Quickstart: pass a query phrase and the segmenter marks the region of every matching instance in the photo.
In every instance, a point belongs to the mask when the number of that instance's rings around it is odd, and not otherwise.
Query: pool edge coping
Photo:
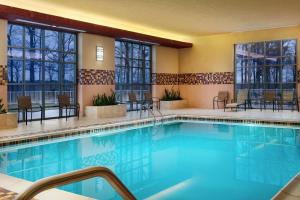
[[[148,125],[152,123],[156,123],[168,121],[179,121],[183,120],[196,121],[221,122],[239,123],[243,124],[250,123],[250,124],[283,126],[293,128],[300,128],[300,121],[273,120],[271,119],[266,120],[264,119],[242,118],[233,117],[217,116],[210,116],[190,114],[169,114],[162,117],[152,118],[132,119],[126,120],[119,122],[106,122],[102,124],[94,124],[69,128],[58,129],[53,131],[49,130],[32,133],[26,133],[18,135],[0,137],[0,148],[22,144],[41,141],[45,141],[53,139],[75,136],[85,135],[100,131],[114,130],[119,129],[131,127],[135,127],[143,125]]]

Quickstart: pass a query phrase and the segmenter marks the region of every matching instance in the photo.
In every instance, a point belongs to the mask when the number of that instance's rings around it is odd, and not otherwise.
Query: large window
[[[59,113],[56,107],[58,105],[57,96],[58,94],[65,93],[69,95],[74,104],[76,101],[76,89],[77,47],[76,43],[77,39],[76,34],[45,29],[37,27],[14,24],[8,24],[8,102],[9,110],[14,110],[17,106],[17,97],[23,95],[31,96],[33,104],[42,104],[46,109],[43,115],[46,118],[58,117]],[[37,113],[33,116],[37,118],[41,115]]]
[[[252,101],[252,106],[258,107],[257,99],[261,98],[264,91],[269,90],[275,91],[278,98],[280,98],[280,96],[284,90],[290,90],[296,92],[296,70],[297,66],[296,57],[296,40],[279,40],[275,41],[271,41],[240,44],[235,44],[235,88],[236,92],[241,89],[248,88],[249,90],[249,97]]]
[[[144,92],[151,92],[151,83],[152,59],[151,46],[144,44],[125,41],[115,41],[115,74],[116,90],[117,96],[119,101],[124,102],[128,101],[128,92],[135,92],[138,99],[143,99]]]

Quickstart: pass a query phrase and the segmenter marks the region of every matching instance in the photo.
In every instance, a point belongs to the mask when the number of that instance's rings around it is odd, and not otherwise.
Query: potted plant
[[[1,102],[4,100],[0,99],[0,129],[16,128],[17,126],[17,114],[15,113],[7,113],[6,109],[4,108],[4,104]]]
[[[168,109],[178,109],[187,107],[187,101],[182,98],[179,90],[175,90],[174,91],[173,86],[170,90],[166,88],[165,88],[163,97],[161,99],[160,104],[160,108],[163,109],[167,110]]]
[[[106,118],[121,117],[126,116],[126,104],[119,104],[116,100],[116,96],[115,92],[113,92],[109,95],[105,94],[105,93],[94,96],[92,102],[92,106],[86,106],[85,109],[85,114],[87,117],[94,118]]]

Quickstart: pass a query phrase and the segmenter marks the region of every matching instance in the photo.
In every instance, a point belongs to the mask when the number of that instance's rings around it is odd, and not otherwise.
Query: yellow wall
[[[78,67],[81,69],[93,69],[110,70],[114,70],[115,65],[114,58],[115,39],[113,38],[96,35],[84,33],[80,33],[78,36],[78,45],[79,65]],[[96,58],[96,46],[100,46],[103,47],[104,51],[104,57],[103,61],[97,61]]]
[[[84,33],[80,33],[78,36],[78,56],[79,54],[78,63],[78,68],[81,69],[107,70],[114,70],[115,66],[114,52],[115,44],[115,39],[107,37],[96,35]],[[84,108],[88,105],[92,105],[92,100],[94,95],[106,93],[109,94],[116,89],[114,85],[104,85],[94,84],[84,85],[78,84],[78,102],[81,106],[81,114],[84,114]],[[96,46],[101,46],[104,50],[104,57],[103,61],[96,61]]]
[[[242,32],[226,34],[214,35],[198,37],[193,39],[193,47],[188,49],[181,49],[179,52],[179,69],[180,73],[190,73],[213,72],[234,72],[234,44],[250,42],[286,39],[298,39],[298,50],[299,50],[300,40],[300,27],[289,27],[283,28],[265,30],[246,32]],[[206,85],[180,85],[180,90],[183,97],[188,100],[190,107],[208,108],[212,108],[212,98],[217,95],[218,91],[225,90],[230,93],[230,97],[232,100],[234,93],[234,88],[233,84],[208,84]],[[297,52],[298,61],[300,57],[300,51]]]
[[[5,20],[1,20],[0,18],[0,65],[5,66],[3,65],[7,65],[7,21]],[[4,100],[2,102],[4,105],[6,109],[7,107],[7,85],[0,85],[0,99]],[[0,72],[1,73],[2,73],[2,69]]]
[[[188,49],[181,49],[179,53],[179,69],[180,73],[195,72],[234,72],[234,44],[240,43],[271,40],[284,39],[298,39],[298,49],[300,44],[300,27],[290,27],[288,28],[284,28],[264,30],[247,32],[242,32],[236,33],[215,35],[199,37],[193,39],[193,47]],[[298,51],[298,57],[299,59],[300,52]]]
[[[179,71],[179,50],[174,48],[170,48],[161,46],[153,46],[153,72],[156,73],[178,73]]]
[[[155,73],[165,73],[178,74],[179,72],[179,50],[174,48],[165,47],[155,45],[152,49],[153,53],[152,62],[153,60],[152,67],[152,72]],[[163,96],[165,87],[166,88],[170,89],[173,87],[174,89],[178,89],[178,85],[153,85],[152,88],[152,93],[154,97],[158,97],[160,98]]]

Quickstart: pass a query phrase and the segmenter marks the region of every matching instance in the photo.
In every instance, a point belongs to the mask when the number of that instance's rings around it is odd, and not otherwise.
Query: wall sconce
[[[104,51],[103,47],[99,46],[97,46],[96,49],[96,60],[99,61],[103,61],[104,57]]]

